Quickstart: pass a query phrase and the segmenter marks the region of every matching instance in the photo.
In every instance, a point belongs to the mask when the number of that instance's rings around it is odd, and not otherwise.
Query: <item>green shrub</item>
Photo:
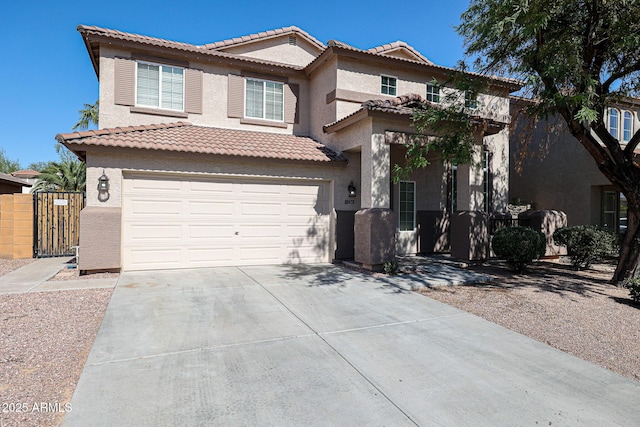
[[[544,255],[546,248],[546,239],[543,234],[527,227],[517,227],[506,227],[497,231],[492,240],[492,248],[495,254],[498,258],[506,260],[510,267],[515,271],[519,273],[523,272],[528,264]]]
[[[640,278],[634,278],[630,280],[625,284],[625,287],[629,289],[629,295],[632,300],[637,303],[640,303]]]
[[[587,268],[595,261],[601,260],[604,256],[611,255],[616,251],[617,241],[617,237],[612,233],[599,227],[593,226],[572,226],[558,229],[554,232],[553,237],[556,244],[566,246],[572,264],[576,269]]]
[[[389,275],[393,275],[397,274],[398,269],[399,265],[397,261],[398,260],[389,260],[391,261],[386,261],[383,266],[384,272],[385,274]]]

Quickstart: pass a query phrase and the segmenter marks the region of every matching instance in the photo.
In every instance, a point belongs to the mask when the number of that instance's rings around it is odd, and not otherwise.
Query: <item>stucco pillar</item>
[[[104,208],[87,206],[80,212],[80,232],[78,269],[82,271],[120,270],[121,266],[121,208]]]
[[[489,254],[489,214],[477,211],[468,211],[455,213],[451,219],[451,255],[456,258],[464,260],[483,260],[488,258]]]
[[[355,215],[354,224],[355,250],[354,257],[356,262],[361,263],[364,268],[375,270],[379,269],[383,263],[394,259],[396,253],[395,236],[397,218],[394,212],[389,209],[382,208],[360,209]]]
[[[394,212],[390,210],[391,157],[390,146],[386,143],[384,134],[373,133],[369,144],[363,142],[361,154],[361,203],[362,209],[356,212],[354,220],[354,260],[369,269],[379,269],[384,262],[394,259],[395,255],[395,237],[397,225],[397,218]]]
[[[371,144],[362,144],[361,161],[361,204],[362,208],[390,208],[390,194],[391,166],[390,145],[386,143],[384,134],[373,134],[371,137]]]

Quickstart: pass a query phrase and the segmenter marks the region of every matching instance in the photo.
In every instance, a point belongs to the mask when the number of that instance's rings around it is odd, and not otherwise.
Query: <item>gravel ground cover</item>
[[[115,278],[119,277],[119,273],[110,272],[90,273],[92,274],[79,275],[79,270],[76,268],[63,268],[56,275],[49,279],[49,281],[58,281],[77,280],[96,279],[111,278]]]
[[[4,275],[19,268],[31,263],[37,259],[31,258],[26,259],[0,259],[0,276]]]
[[[612,262],[594,265],[591,269],[584,271],[574,271],[570,266],[563,263],[539,262],[522,275],[513,275],[505,265],[495,264],[471,267],[475,271],[495,277],[492,283],[463,286],[439,287],[421,290],[422,294],[476,315],[635,380],[640,380],[640,307],[629,298],[627,289],[608,284],[615,267]]]
[[[65,412],[73,409],[70,405],[72,395],[111,296],[113,289],[88,289],[68,291],[38,292],[18,294],[0,294],[0,423],[1,427],[20,426],[55,426],[61,423]]]

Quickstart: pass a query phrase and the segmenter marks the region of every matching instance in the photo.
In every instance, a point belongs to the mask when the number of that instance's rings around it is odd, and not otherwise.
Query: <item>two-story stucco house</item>
[[[368,266],[379,264],[395,254],[448,251],[448,215],[454,210],[504,211],[507,203],[509,94],[520,87],[513,81],[472,76],[486,81],[487,90],[469,103],[477,120],[476,165],[445,165],[435,152],[432,164],[395,185],[392,180],[392,165],[403,161],[405,139],[416,132],[411,125],[412,108],[424,99],[435,105],[450,88],[436,83],[447,82],[452,69],[436,65],[403,41],[363,50],[333,40],[325,44],[298,28],[289,27],[203,45],[194,45],[88,26],[78,26],[100,82],[100,130],[57,135],[57,139],[87,162],[87,206],[81,214],[80,270],[120,269],[134,270],[284,263],[310,263],[352,258]]]
[[[534,126],[529,118],[520,112],[522,103],[528,101],[517,98],[511,100],[512,116],[517,118],[517,127],[511,138],[511,150],[510,197],[533,203],[536,209],[559,210],[567,213],[567,225],[598,225],[616,233],[622,234],[626,231],[627,219],[626,212],[627,208],[625,196],[614,188],[607,178],[600,172],[594,159],[569,131],[563,119],[559,116],[553,116],[546,120],[541,120]],[[618,104],[607,109],[607,116],[603,118],[610,134],[616,138],[622,146],[626,145],[640,127],[640,99],[626,98],[620,100]],[[636,156],[640,154],[640,150],[636,150]]]

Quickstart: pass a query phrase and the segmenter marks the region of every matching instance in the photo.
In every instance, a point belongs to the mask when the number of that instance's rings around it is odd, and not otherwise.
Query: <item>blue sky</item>
[[[81,38],[76,28],[80,23],[196,44],[201,44],[292,25],[298,26],[323,42],[336,39],[360,48],[368,48],[402,39],[439,65],[454,66],[463,56],[462,41],[453,28],[468,5],[468,0],[430,1],[320,1],[313,3],[302,1],[208,1],[184,0],[167,2],[143,0],[89,2],[85,1],[0,1],[0,42],[2,57],[0,77],[4,102],[0,103],[0,146],[10,160],[19,160],[23,168],[33,162],[57,160],[54,135],[69,132],[78,119],[78,110],[86,103],[93,103],[98,97],[98,81]]]

